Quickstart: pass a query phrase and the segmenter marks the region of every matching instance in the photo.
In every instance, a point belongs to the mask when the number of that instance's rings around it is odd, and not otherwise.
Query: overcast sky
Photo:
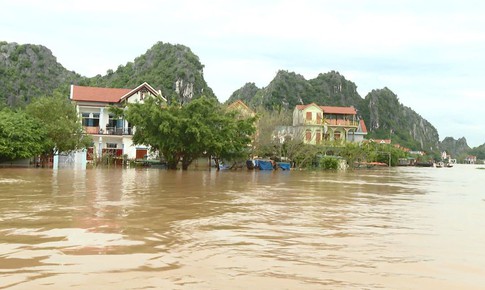
[[[248,82],[254,82],[259,87],[267,86],[280,69],[297,72],[309,79],[314,78],[320,73],[336,70],[357,85],[359,94],[364,97],[373,89],[387,87],[397,94],[401,103],[413,109],[437,128],[441,140],[448,136],[456,138],[465,137],[471,147],[485,143],[484,115],[485,111],[485,1],[422,1],[355,0],[243,1],[205,1],[91,0],[76,1],[36,0],[0,0],[0,40],[11,42],[40,44],[49,48],[64,67],[89,77],[123,65],[144,53],[158,41],[185,45],[191,48],[205,66],[204,75],[207,82],[221,101],[225,101],[231,93]]]

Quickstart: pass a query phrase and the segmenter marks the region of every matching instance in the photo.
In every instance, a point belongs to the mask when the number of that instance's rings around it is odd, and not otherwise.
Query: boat
[[[282,170],[290,170],[291,166],[290,162],[277,162],[276,165],[277,163],[277,168],[281,169]]]
[[[268,170],[272,170],[276,168],[276,163],[275,165],[274,161],[266,159],[254,159],[250,160],[247,160],[246,163],[248,169],[253,169]]]

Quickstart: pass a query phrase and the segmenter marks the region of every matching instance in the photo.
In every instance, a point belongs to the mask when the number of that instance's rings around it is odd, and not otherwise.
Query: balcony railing
[[[305,119],[304,122],[307,125],[323,125],[323,123],[321,119],[315,120],[312,119],[312,120]]]
[[[83,126],[84,130],[87,134],[99,134],[100,130],[99,126]]]
[[[132,135],[132,128],[130,127],[126,128],[112,127],[106,127],[106,131],[103,133],[106,135]]]
[[[307,125],[323,125],[342,126],[349,126],[356,127],[358,126],[358,122],[357,121],[347,120],[342,120],[336,119],[338,120],[332,119],[325,119],[323,123],[321,120],[304,120],[304,124]]]
[[[347,120],[342,120],[336,119],[338,120],[332,119],[328,119],[324,121],[329,125],[344,126],[351,126],[356,127],[358,126],[358,122],[357,121]]]

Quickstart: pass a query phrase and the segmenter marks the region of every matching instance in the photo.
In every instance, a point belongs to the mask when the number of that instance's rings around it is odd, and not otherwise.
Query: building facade
[[[306,105],[297,105],[293,112],[293,125],[291,129],[291,134],[293,138],[301,138],[304,143],[309,144],[319,144],[324,141],[359,142],[363,141],[367,131],[364,121],[357,116],[357,112],[354,107],[319,106],[313,103]]]
[[[70,98],[75,105],[78,113],[82,121],[84,132],[92,136],[94,142],[88,150],[87,159],[92,160],[100,157],[106,154],[110,154],[117,157],[125,156],[129,159],[137,159],[144,158],[148,153],[148,147],[141,145],[134,145],[132,139],[135,128],[126,120],[122,116],[118,116],[113,108],[117,108],[124,109],[128,103],[132,103],[143,102],[146,97],[158,96],[165,100],[161,94],[161,92],[156,90],[145,82],[134,89],[106,88],[71,85]]]

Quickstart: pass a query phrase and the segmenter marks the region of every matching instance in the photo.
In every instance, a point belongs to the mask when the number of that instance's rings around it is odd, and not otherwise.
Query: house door
[[[136,159],[144,159],[147,154],[147,151],[149,150],[145,149],[136,149]]]

